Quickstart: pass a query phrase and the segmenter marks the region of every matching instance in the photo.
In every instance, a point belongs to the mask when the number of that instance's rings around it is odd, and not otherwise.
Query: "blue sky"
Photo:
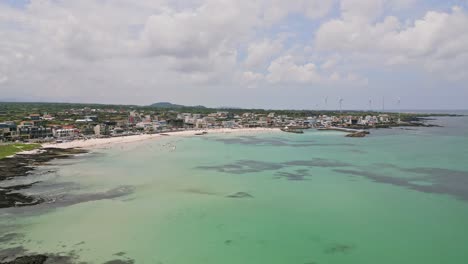
[[[19,8],[25,8],[30,1],[28,0],[2,0],[4,1],[6,5],[8,5],[12,7]]]
[[[339,98],[344,98],[343,107],[350,109],[366,109],[370,98],[377,109],[384,96],[389,108],[397,108],[396,101],[400,96],[403,108],[424,109],[466,109],[468,94],[468,0],[439,1],[429,0],[253,0],[117,0],[113,1],[93,0],[72,1],[62,0],[0,0],[0,101],[50,101],[146,104],[163,101],[192,105],[309,109],[324,108],[337,108]],[[323,104],[325,96],[329,98],[328,105]]]

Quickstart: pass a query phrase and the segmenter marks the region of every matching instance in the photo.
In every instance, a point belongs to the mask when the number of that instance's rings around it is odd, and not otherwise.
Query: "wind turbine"
[[[398,123],[402,122],[401,121],[401,98],[399,97],[397,98],[398,112]]]
[[[385,96],[383,96],[382,99],[382,112],[386,111],[385,110]]]
[[[372,111],[372,98],[369,98],[368,105],[369,103],[369,111]]]
[[[328,106],[327,108],[328,100],[328,96],[326,96],[324,100],[325,104],[325,110],[327,110]]]
[[[339,98],[339,102],[340,114],[342,111],[342,106],[343,98]]]

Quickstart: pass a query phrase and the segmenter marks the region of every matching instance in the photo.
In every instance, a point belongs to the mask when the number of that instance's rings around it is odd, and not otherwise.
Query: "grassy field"
[[[42,145],[38,144],[31,144],[13,143],[15,144],[10,144],[0,145],[0,159],[14,154],[18,152],[32,150],[40,147]]]

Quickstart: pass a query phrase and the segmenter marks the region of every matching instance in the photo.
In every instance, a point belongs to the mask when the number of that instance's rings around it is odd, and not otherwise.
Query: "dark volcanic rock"
[[[69,158],[77,154],[87,153],[87,151],[82,149],[70,149],[48,148],[44,148],[41,153],[31,154],[18,154],[12,157],[0,159],[0,181],[10,179],[16,177],[23,176],[27,176],[28,173],[35,169],[35,165],[36,166],[42,165],[54,159],[64,159]]]
[[[43,255],[35,255],[31,256],[25,256],[19,257],[11,261],[5,262],[0,262],[0,264],[42,264],[46,262],[47,258],[47,256]]]
[[[10,248],[4,249],[0,249],[0,264],[86,264],[83,262],[76,262],[77,257],[74,251],[69,252],[67,253],[63,252],[59,254],[43,253],[34,252],[30,252],[20,245],[19,247]]]
[[[114,260],[112,260],[104,262],[103,264],[131,264],[135,263],[135,261],[131,259],[122,260],[118,259]]]
[[[13,193],[9,191],[6,191],[0,190],[0,208],[18,207],[23,206],[27,206],[36,205],[41,203],[45,200],[39,197],[28,196],[20,193]]]
[[[36,166],[44,165],[46,163],[54,159],[64,159],[69,158],[77,154],[87,153],[87,151],[82,149],[70,149],[46,148],[39,153],[33,154],[18,154],[12,157],[0,159],[0,181],[8,180],[17,177],[22,177],[26,176],[35,169]],[[35,183],[32,184],[20,185],[0,188],[0,208],[4,208],[22,206],[29,206],[38,204],[44,202],[44,199],[37,197],[25,195],[14,191],[18,191],[29,188]]]
[[[361,132],[350,133],[352,134],[347,134],[346,137],[365,137],[367,133],[364,131],[359,131]]]

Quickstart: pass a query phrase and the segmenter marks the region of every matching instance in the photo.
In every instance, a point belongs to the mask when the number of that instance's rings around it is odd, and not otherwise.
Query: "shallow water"
[[[437,119],[444,128],[376,129],[367,138],[345,138],[342,133],[311,130],[302,135],[273,132],[257,134],[221,134],[187,138],[169,137],[158,140],[121,145],[70,160],[57,162],[41,170],[57,169],[49,173],[39,173],[16,181],[42,181],[26,192],[47,196],[53,202],[34,207],[0,210],[0,249],[20,247],[28,253],[44,253],[71,256],[71,262],[102,263],[116,259],[120,263],[155,263],[174,264],[197,263],[257,263],[328,263],[393,263],[466,263],[468,257],[468,117]]]

